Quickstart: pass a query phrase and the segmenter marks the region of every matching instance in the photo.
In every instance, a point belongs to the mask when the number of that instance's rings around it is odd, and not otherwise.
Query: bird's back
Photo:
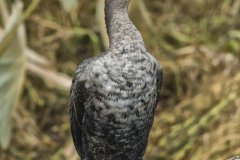
[[[80,92],[84,90],[86,97],[83,103],[76,101],[74,106],[78,108],[83,107],[81,119],[76,120],[82,122],[81,129],[77,132],[81,132],[81,139],[84,139],[81,145],[85,153],[80,153],[90,159],[97,160],[104,160],[131,159],[135,160],[139,159],[143,156],[147,143],[148,136],[153,120],[153,116],[157,101],[157,87],[158,89],[157,71],[159,67],[155,60],[147,53],[124,53],[119,56],[115,54],[107,54],[94,60],[90,65],[88,65],[89,68],[81,72],[77,71],[75,86],[85,87],[80,89],[76,87],[72,88],[72,93],[78,95],[82,96]],[[83,97],[74,97],[78,99]],[[76,85],[81,83],[84,85]],[[84,65],[83,63],[79,68]]]

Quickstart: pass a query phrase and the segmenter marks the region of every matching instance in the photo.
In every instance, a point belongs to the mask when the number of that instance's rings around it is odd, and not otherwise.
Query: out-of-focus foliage
[[[7,47],[2,54],[0,61],[0,103],[1,101],[0,108],[0,143],[4,149],[9,145],[9,143],[11,136],[11,117],[12,109],[18,102],[21,91],[23,84],[25,68],[25,62],[24,49],[25,45],[24,40],[25,42],[22,25],[15,35],[14,40],[9,43]],[[15,22],[21,17],[22,13],[22,5],[23,4],[19,3],[14,5],[13,12],[6,27],[5,31],[2,35],[0,41],[0,46],[4,46],[3,45],[4,38],[11,34],[12,30],[16,24]],[[6,9],[5,12],[2,9],[2,13],[8,16]],[[0,2],[2,6],[5,4]]]
[[[240,74],[239,70],[240,66],[240,29],[240,0],[235,0],[131,0],[130,16],[142,34],[148,49],[161,63],[164,69],[164,82],[162,96],[156,111],[154,124],[150,135],[148,148],[145,156],[146,160],[206,160],[226,159],[240,154]],[[0,159],[14,160],[19,159],[27,159],[74,160],[78,159],[70,136],[67,110],[68,98],[68,91],[73,73],[77,65],[84,59],[94,56],[107,47],[106,33],[104,27],[103,0],[88,1],[84,0],[77,1],[47,0],[42,0],[33,13],[25,20],[28,45],[25,49],[27,74],[21,101],[12,112],[13,135],[10,146],[7,150],[0,149]],[[28,0],[23,2],[26,10],[34,1]],[[0,37],[5,31],[4,26],[0,24]],[[6,1],[9,9],[13,5],[10,1]],[[9,71],[4,70],[4,74],[14,74]],[[0,15],[2,22],[5,20]],[[0,107],[2,107],[2,101],[0,101]],[[4,118],[0,113],[0,119]],[[11,54],[16,54],[14,50]]]
[[[70,12],[74,10],[74,8],[75,10],[78,4],[78,1],[76,0],[67,0],[69,1],[63,0],[59,0],[63,6],[63,9],[64,7],[65,11]]]

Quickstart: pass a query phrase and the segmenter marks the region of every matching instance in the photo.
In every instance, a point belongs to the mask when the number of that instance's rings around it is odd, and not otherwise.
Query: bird
[[[76,69],[72,82],[70,91],[69,108],[70,126],[74,145],[77,152],[82,160],[142,160],[147,146],[149,134],[153,124],[155,109],[159,100],[161,88],[162,88],[163,74],[162,68],[158,61],[146,50],[142,36],[128,16],[128,7],[131,0],[105,0],[105,21],[110,44],[108,49],[104,52],[95,57],[84,60]]]

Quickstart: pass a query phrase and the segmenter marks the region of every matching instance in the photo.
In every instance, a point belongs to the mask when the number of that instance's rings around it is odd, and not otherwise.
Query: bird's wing
[[[89,67],[94,60],[96,58],[92,58],[92,59],[85,60],[84,62],[79,65],[77,69],[73,78],[72,85],[70,91],[69,111],[70,121],[71,132],[72,134],[74,144],[77,151],[80,156],[81,153],[81,157],[83,157],[85,152],[84,144],[82,136],[82,124],[84,117],[85,112],[85,108],[84,105],[89,96],[87,89],[85,87],[85,82],[83,77],[86,75],[85,72],[88,72],[87,67]]]
[[[81,93],[85,93],[86,92],[85,89],[84,82],[78,82],[78,81],[73,79],[72,88],[71,86],[70,95],[69,110],[70,120],[70,124],[73,141],[76,149],[78,153],[83,153],[81,152],[82,142],[82,121],[84,113],[84,100],[82,95],[81,97]],[[74,79],[76,77],[75,75]]]

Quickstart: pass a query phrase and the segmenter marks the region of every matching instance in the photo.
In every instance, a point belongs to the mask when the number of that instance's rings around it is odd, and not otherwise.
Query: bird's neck
[[[144,45],[144,43],[141,35],[134,25],[133,24],[128,15],[128,10],[126,6],[126,8],[121,10],[117,9],[115,11],[114,7],[109,8],[105,7],[105,15],[106,25],[110,43],[110,49],[113,49],[118,48],[124,46],[131,46],[133,45],[142,47],[140,48],[145,48]]]

